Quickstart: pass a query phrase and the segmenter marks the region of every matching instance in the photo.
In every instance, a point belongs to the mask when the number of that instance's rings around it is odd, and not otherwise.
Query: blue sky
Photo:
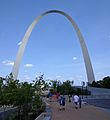
[[[50,0],[0,0],[0,76],[4,77],[9,74],[12,70],[13,63],[16,57],[17,52],[21,41],[28,27],[37,16],[48,10],[54,9],[61,10],[69,14],[75,21],[79,27],[84,37],[90,56],[93,67],[96,81],[104,77],[110,75],[110,15],[110,0]],[[19,72],[18,80],[31,82],[35,77],[41,73],[44,73],[46,79],[57,79],[63,81],[68,79],[73,80],[75,85],[80,85],[82,81],[87,81],[86,71],[80,46],[79,41],[75,32],[72,26],[68,20],[64,16],[57,14],[51,14],[41,19],[34,29],[30,37],[23,56]]]

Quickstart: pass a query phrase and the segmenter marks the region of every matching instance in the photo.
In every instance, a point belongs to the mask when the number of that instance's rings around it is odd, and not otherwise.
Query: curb
[[[52,109],[50,108],[50,104],[46,102],[45,101],[46,105],[46,109],[45,112],[41,113],[35,120],[51,120],[52,118]]]

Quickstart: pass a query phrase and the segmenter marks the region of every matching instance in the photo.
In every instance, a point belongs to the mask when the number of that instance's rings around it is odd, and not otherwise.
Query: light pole
[[[88,87],[88,82],[86,82],[86,90],[85,91],[86,97],[87,99],[88,92],[87,85]]]
[[[82,100],[83,98],[83,87],[85,86],[85,82],[83,81],[81,82],[82,90]]]

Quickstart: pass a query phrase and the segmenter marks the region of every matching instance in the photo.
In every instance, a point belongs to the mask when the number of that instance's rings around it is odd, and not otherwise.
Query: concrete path
[[[63,111],[64,110],[60,111],[59,109],[59,105],[58,102],[51,102],[49,103],[52,110],[52,120],[110,120],[110,112],[107,111],[103,109],[89,105],[82,105],[82,108],[80,109],[75,109],[75,108],[72,102],[71,103],[67,102],[66,103],[65,110]]]

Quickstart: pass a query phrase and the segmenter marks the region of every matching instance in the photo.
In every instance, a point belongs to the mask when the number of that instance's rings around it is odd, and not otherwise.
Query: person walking
[[[73,98],[73,103],[75,104],[75,108],[78,109],[78,105],[79,99],[78,95],[75,95],[71,98]]]
[[[65,110],[65,96],[63,94],[62,103],[62,109]]]
[[[64,95],[62,96],[60,96],[59,102],[60,106],[60,110],[65,110],[65,99]]]
[[[81,96],[77,96],[79,97],[79,108],[81,108],[81,104],[82,100],[81,102]]]
[[[50,91],[47,96],[48,97],[50,102],[52,102],[52,97],[53,95]]]

